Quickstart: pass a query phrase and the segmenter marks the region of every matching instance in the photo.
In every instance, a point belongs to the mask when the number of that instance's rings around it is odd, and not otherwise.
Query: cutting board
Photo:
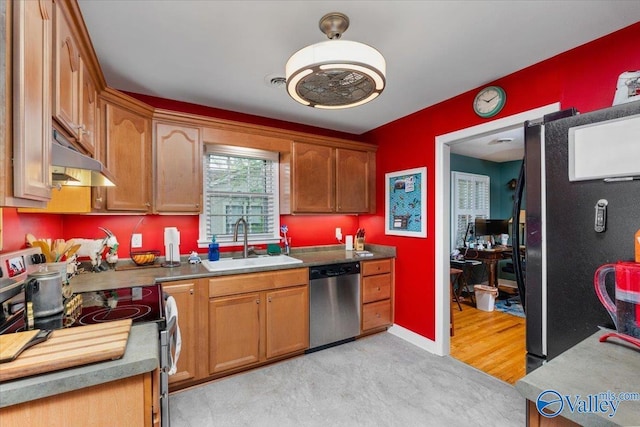
[[[0,364],[0,382],[14,379],[102,361],[121,358],[124,354],[132,322],[130,319],[57,330],[53,332],[48,340],[25,350],[14,361]]]
[[[8,334],[4,335],[0,335],[0,362],[9,361],[15,358],[30,341],[38,334],[39,330],[28,331]]]

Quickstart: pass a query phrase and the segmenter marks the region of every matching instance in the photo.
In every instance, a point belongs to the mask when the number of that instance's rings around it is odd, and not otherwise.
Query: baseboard
[[[433,354],[442,355],[437,349],[436,342],[431,340],[412,331],[398,325],[394,324],[386,331],[416,346]]]

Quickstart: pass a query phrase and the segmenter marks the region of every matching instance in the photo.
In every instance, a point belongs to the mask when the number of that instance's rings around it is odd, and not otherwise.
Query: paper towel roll
[[[348,250],[353,250],[353,236],[351,235],[347,235],[345,238],[345,244],[346,242],[345,249]]]
[[[180,234],[176,227],[166,227],[164,231],[165,257],[166,261],[180,261],[180,254],[179,250],[180,238]]]

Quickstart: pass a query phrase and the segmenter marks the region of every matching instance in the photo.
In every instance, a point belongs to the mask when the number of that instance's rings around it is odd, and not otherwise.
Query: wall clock
[[[489,86],[479,91],[474,100],[473,105],[474,110],[477,115],[484,118],[492,117],[502,110],[506,102],[506,93],[501,87],[495,86]]]

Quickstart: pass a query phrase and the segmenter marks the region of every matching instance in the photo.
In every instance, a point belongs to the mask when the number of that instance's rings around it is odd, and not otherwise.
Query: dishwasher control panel
[[[360,262],[349,262],[347,263],[339,263],[327,265],[318,266],[314,267],[310,267],[309,272],[309,276],[310,280],[339,276],[356,274],[360,274]]]

